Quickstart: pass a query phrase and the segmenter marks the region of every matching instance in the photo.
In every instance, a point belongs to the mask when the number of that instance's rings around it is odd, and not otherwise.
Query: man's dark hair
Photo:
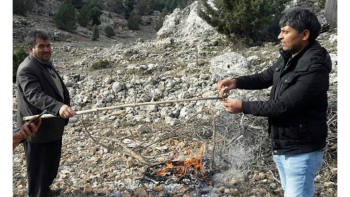
[[[35,42],[37,38],[39,38],[43,40],[50,40],[50,37],[48,33],[42,31],[36,30],[32,31],[27,35],[27,36],[25,40],[28,46],[31,45],[31,46],[35,46]]]
[[[298,34],[307,29],[310,31],[310,35],[308,39],[310,41],[314,41],[318,36],[320,32],[321,26],[315,14],[310,11],[306,9],[298,8],[295,8],[288,10],[286,14],[281,17],[279,24],[280,27],[288,26],[287,25],[295,29],[296,29]]]

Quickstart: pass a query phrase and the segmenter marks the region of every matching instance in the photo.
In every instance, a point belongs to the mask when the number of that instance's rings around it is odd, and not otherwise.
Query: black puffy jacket
[[[252,75],[237,78],[237,88],[242,89],[263,89],[272,86],[269,101],[242,101],[243,113],[268,117],[269,125],[268,131],[273,142],[273,154],[293,154],[311,152],[321,149],[326,146],[327,129],[327,109],[328,105],[327,96],[327,91],[329,87],[329,74],[332,68],[331,60],[328,52],[316,41],[311,43],[293,58],[291,58],[291,54],[287,53],[280,49],[281,56],[274,65],[260,73]]]

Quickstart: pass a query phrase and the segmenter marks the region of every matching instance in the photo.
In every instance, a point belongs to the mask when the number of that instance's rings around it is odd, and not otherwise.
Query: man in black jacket
[[[41,31],[34,31],[29,33],[26,39],[30,53],[31,53],[20,65],[17,71],[17,102],[18,106],[17,117],[17,128],[20,128],[24,124],[23,117],[39,114],[46,108],[49,113],[58,117],[43,119],[40,127],[36,133],[30,137],[23,143],[26,157],[28,181],[28,193],[30,197],[48,196],[52,196],[54,192],[49,188],[57,174],[61,155],[62,139],[64,127],[68,123],[68,119],[76,114],[69,106],[70,102],[69,93],[61,78],[56,71],[52,64],[51,59],[52,50],[49,35]]]
[[[233,79],[226,79],[219,82],[217,87],[220,92],[224,86],[228,87],[223,91],[226,92],[234,88],[242,89],[263,89],[272,86],[269,101],[243,101],[236,99],[226,100],[224,104],[226,111],[233,114],[242,112],[245,114],[249,114],[268,117],[269,126],[268,131],[273,143],[273,158],[277,166],[280,175],[285,197],[312,197],[314,192],[314,178],[317,172],[322,166],[324,150],[326,146],[327,128],[327,91],[329,87],[329,74],[332,68],[330,56],[326,50],[315,40],[318,36],[320,31],[320,24],[316,16],[311,12],[305,9],[295,8],[288,11],[281,19],[279,23],[281,30],[278,38],[281,42],[280,57],[275,64],[262,72],[248,76],[244,76]]]

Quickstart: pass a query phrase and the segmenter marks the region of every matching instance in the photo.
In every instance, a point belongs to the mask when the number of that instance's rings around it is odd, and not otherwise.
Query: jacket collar
[[[35,55],[30,54],[30,55],[32,58],[37,60],[40,64],[44,66],[53,67],[52,61],[51,60],[48,62],[47,63],[42,61],[34,56]]]
[[[309,42],[309,44],[301,51],[295,56],[292,59],[292,54],[283,50],[282,46],[279,50],[281,56],[284,60],[285,63],[288,62],[289,59],[291,59],[291,61],[296,61],[302,57],[304,53],[316,43],[319,43],[316,41],[311,41],[313,42]]]

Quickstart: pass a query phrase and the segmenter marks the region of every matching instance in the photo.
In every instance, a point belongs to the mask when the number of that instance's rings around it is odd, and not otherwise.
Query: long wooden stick
[[[173,103],[182,102],[196,101],[203,100],[210,100],[223,99],[220,97],[210,97],[206,98],[193,98],[189,99],[171,100],[167,101],[149,102],[140,103],[126,104],[122,105],[114,106],[99,108],[92,109],[81,111],[77,111],[76,113],[77,115],[91,113],[100,111],[116,109],[121,108],[132,107],[150,105],[156,105]],[[45,114],[40,118],[49,118],[58,117],[51,114]],[[22,118],[25,121],[29,120],[34,116],[26,116]]]

